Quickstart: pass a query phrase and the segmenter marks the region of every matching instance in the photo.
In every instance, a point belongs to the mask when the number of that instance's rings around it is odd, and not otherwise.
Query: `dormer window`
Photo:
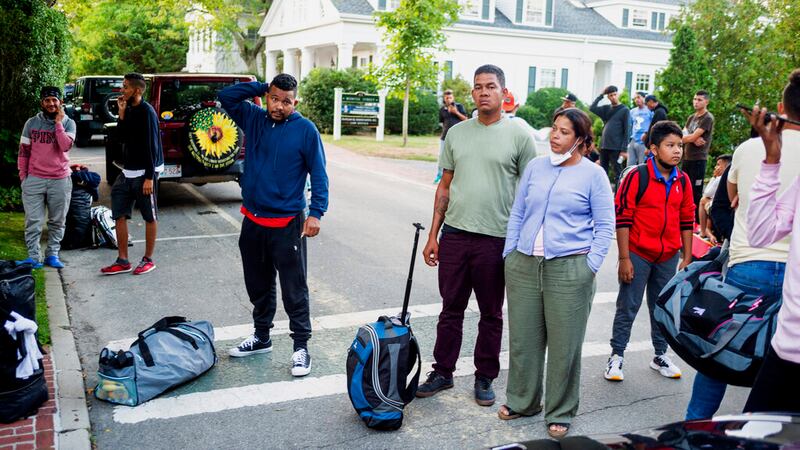
[[[378,0],[378,11],[393,11],[400,6],[401,0]]]
[[[635,9],[632,12],[632,17],[631,26],[634,28],[647,28],[648,24],[648,11]]]
[[[490,20],[491,0],[458,0],[461,7],[461,18],[468,20]]]
[[[664,31],[666,24],[666,13],[639,9],[634,9],[624,8],[622,12],[622,27],[625,28],[648,29],[652,31]]]
[[[517,0],[516,22],[526,25],[539,26],[552,26],[553,10],[553,0]]]

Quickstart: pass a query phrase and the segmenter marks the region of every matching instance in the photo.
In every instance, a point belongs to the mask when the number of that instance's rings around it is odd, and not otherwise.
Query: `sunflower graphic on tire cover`
[[[195,113],[189,121],[189,147],[192,157],[198,162],[208,169],[224,169],[232,165],[240,151],[242,139],[242,132],[226,112],[219,108],[212,107],[202,109]]]

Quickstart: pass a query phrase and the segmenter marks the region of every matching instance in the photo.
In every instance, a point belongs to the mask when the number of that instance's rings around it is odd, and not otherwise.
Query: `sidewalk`
[[[68,315],[60,276],[57,270],[47,268],[45,277],[46,293],[52,345],[47,350],[44,358],[45,376],[48,388],[49,400],[41,406],[35,416],[10,424],[0,426],[0,450],[46,449],[87,450],[92,448],[90,441],[90,426],[84,388],[83,376]]]

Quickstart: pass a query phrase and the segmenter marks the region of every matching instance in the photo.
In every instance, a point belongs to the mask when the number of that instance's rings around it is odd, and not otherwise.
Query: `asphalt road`
[[[116,250],[96,249],[63,252],[62,278],[88,390],[95,385],[98,354],[109,342],[119,346],[162,317],[180,314],[194,320],[210,320],[216,328],[219,364],[206,375],[137,408],[114,406],[90,397],[90,417],[95,441],[99,449],[218,449],[327,447],[340,448],[478,448],[513,441],[544,437],[547,433],[541,416],[505,422],[496,418],[497,407],[479,407],[472,399],[471,359],[478,319],[474,309],[468,311],[465,322],[465,336],[455,388],[428,399],[417,399],[407,407],[403,429],[390,433],[373,432],[362,425],[349,402],[344,381],[346,352],[360,323],[377,318],[379,311],[396,312],[401,306],[413,236],[412,221],[429,225],[432,207],[434,164],[367,158],[328,145],[328,165],[332,199],[319,236],[308,241],[312,317],[317,321],[309,350],[314,359],[312,375],[298,381],[289,375],[291,344],[285,329],[287,318],[281,307],[277,313],[273,353],[240,360],[231,360],[225,351],[248,333],[252,310],[244,288],[238,246],[240,191],[235,182],[198,186],[161,183],[159,236],[154,259],[159,268],[144,276],[99,276],[99,268],[114,261]],[[635,431],[683,419],[695,371],[679,361],[685,372],[682,380],[666,380],[647,366],[652,355],[647,314],[639,313],[626,357],[624,383],[610,383],[601,376],[607,359],[616,288],[616,252],[612,251],[598,276],[598,294],[592,309],[582,360],[581,405],[570,434],[602,434]],[[417,260],[412,293],[412,325],[420,341],[424,361],[431,362],[439,299],[435,271]],[[71,158],[103,174],[104,160],[102,147],[73,149]],[[748,390],[730,387],[720,413],[740,412]],[[143,253],[144,223],[136,214],[130,228],[135,243],[129,252],[135,262]],[[505,400],[506,369],[495,382],[499,405]],[[103,182],[100,203],[109,206],[108,186]]]

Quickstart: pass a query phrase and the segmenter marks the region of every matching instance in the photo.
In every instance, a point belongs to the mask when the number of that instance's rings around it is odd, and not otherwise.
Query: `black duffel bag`
[[[27,354],[22,343],[21,333],[17,334],[17,339],[12,338],[3,326],[6,321],[13,321],[12,311],[27,319],[35,321],[35,285],[31,264],[17,265],[12,261],[0,261],[0,423],[11,423],[36,413],[37,409],[48,399],[48,393],[43,373],[41,360],[39,360],[39,367],[32,375],[22,379],[17,378],[16,373],[21,358]]]

